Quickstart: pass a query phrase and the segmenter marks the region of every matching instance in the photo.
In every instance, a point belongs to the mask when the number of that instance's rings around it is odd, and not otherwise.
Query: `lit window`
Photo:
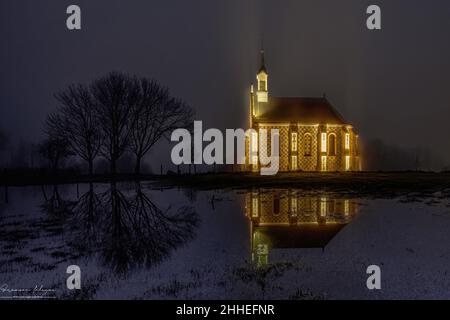
[[[328,155],[333,156],[337,155],[336,154],[336,138],[335,134],[330,134],[328,140],[329,138],[329,143],[328,141],[329,146]]]
[[[345,156],[345,170],[348,171],[350,170],[350,156],[346,155],[348,156]]]
[[[349,214],[350,208],[349,210],[350,205],[349,207],[349,201],[350,200],[346,199],[344,201],[344,212],[345,216],[348,216]]]
[[[258,151],[258,137],[257,132],[252,132],[251,135],[251,149],[252,153],[257,153]]]
[[[321,217],[325,217],[327,213],[327,198],[325,197],[321,197],[320,204],[320,215]]]
[[[345,135],[345,149],[348,150],[350,149],[350,135],[351,134],[347,133]]]
[[[252,200],[252,217],[258,217],[258,199],[257,197],[253,197]]]
[[[296,171],[297,169],[297,156],[295,155],[291,157],[291,169],[292,171]]]
[[[307,156],[311,156],[312,142],[312,138],[310,134],[305,134],[304,137],[304,155]]]
[[[252,164],[256,169],[258,162],[258,156],[252,156]]]
[[[322,156],[321,159],[321,171],[327,171],[327,158],[326,156]]]
[[[258,136],[257,132],[252,132],[251,135],[251,139],[250,143],[251,147],[250,146],[251,152],[251,163],[255,169],[257,168],[258,160]]]
[[[321,136],[321,152],[326,153],[327,151],[327,135],[326,133],[322,133]]]
[[[297,138],[297,133],[295,132],[294,131],[291,135],[291,151],[296,152],[297,152],[297,147],[298,143]]]
[[[259,91],[266,91],[266,81],[262,80],[260,80],[259,83]]]
[[[295,196],[294,195],[291,199],[291,215],[296,216],[297,214],[297,197]]]

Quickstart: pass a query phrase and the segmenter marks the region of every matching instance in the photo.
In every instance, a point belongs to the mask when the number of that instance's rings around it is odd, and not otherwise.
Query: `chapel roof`
[[[325,97],[275,97],[269,96],[267,111],[258,117],[258,121],[285,122],[290,122],[294,121],[306,124],[346,124],[345,120],[333,106],[329,102]]]
[[[334,224],[326,224],[322,225],[314,224],[302,224],[299,226],[255,226],[254,231],[259,233],[261,238],[270,239],[271,247],[274,248],[324,248],[343,227],[345,227],[345,224],[332,223]]]

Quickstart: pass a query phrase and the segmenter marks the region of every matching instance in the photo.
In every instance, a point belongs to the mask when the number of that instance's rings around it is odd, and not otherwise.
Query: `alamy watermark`
[[[71,265],[67,267],[66,273],[71,275],[67,278],[66,283],[66,285],[69,290],[72,290],[76,289],[80,290],[81,288],[81,268],[77,265]]]
[[[171,152],[171,159],[174,165],[187,164],[205,164],[209,165],[216,164],[238,164],[242,165],[246,164],[246,141],[248,141],[248,165],[258,166],[261,175],[275,175],[279,169],[279,129],[270,129],[270,149],[268,146],[268,130],[262,128],[257,131],[254,129],[225,129],[225,140],[223,133],[219,129],[211,128],[203,132],[203,128],[202,121],[194,121],[193,136],[190,130],[180,128],[173,131],[171,137],[171,142],[178,142],[173,148]],[[203,147],[203,142],[209,142],[204,148]]]

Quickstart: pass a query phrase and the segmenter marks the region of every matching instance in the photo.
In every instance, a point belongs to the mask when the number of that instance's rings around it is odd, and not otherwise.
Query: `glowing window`
[[[345,170],[348,171],[350,170],[350,156],[346,155],[348,156],[345,156]]]
[[[253,165],[253,169],[255,170],[257,169],[258,159],[258,136],[257,132],[251,132],[250,147],[251,164]]]
[[[345,216],[348,216],[350,211],[349,206],[350,208],[349,201],[350,200],[346,199],[344,201],[344,212]]]
[[[293,215],[297,215],[297,197],[295,196],[294,195],[291,199],[291,214]]]
[[[258,136],[257,132],[252,132],[251,135],[251,149],[252,153],[257,153],[258,151]]]
[[[258,203],[259,205],[258,199],[257,197],[253,197],[252,200],[252,217],[258,217],[258,210],[259,212]]]
[[[297,152],[298,140],[297,138],[298,136],[296,132],[293,132],[291,135],[291,151],[296,152]]]
[[[320,204],[320,215],[321,217],[325,217],[327,213],[327,198],[325,197],[321,197]]]
[[[336,154],[336,138],[335,134],[330,134],[328,140],[328,155],[333,156],[337,155]]]
[[[266,81],[262,80],[260,80],[259,83],[259,91],[266,91]]]
[[[348,150],[350,149],[350,135],[351,134],[347,133],[345,135],[345,149]]]
[[[296,157],[295,155],[291,157],[291,169],[292,171],[296,171],[298,167],[297,166],[297,155]]]
[[[321,133],[321,152],[326,153],[327,151],[327,134],[325,133]]]
[[[327,158],[326,156],[322,156],[321,159],[321,171],[327,171]]]
[[[305,134],[304,137],[304,155],[307,156],[311,156],[312,144],[312,138],[310,134]]]

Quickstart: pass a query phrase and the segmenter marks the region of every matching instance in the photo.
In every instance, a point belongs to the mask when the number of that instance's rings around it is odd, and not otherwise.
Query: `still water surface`
[[[195,191],[190,189],[151,189],[149,184],[122,183],[118,184],[93,184],[10,188],[7,203],[2,199],[0,206],[0,295],[7,298],[15,293],[6,289],[35,288],[52,289],[45,293],[39,290],[31,294],[60,298],[103,299],[117,298],[132,299],[257,299],[410,298],[450,298],[450,211],[448,200],[440,198],[416,201],[359,199],[316,190],[272,189]],[[382,291],[369,291],[366,286],[366,267],[372,264],[380,265],[382,272]],[[70,265],[79,265],[82,273],[82,291],[72,291],[66,288],[66,268]]]

